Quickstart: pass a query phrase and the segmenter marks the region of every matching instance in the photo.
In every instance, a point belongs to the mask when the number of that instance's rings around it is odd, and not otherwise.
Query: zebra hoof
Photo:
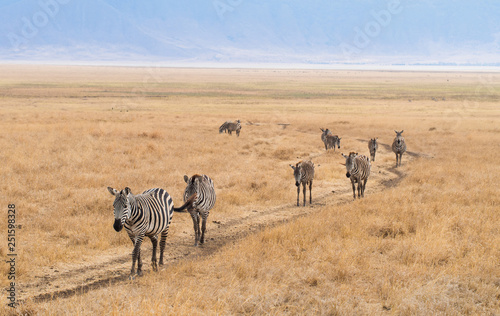
[[[134,280],[135,278],[135,274],[130,274],[129,279],[130,280]]]
[[[143,272],[142,271],[138,271],[137,274],[137,276],[142,277],[143,276]]]

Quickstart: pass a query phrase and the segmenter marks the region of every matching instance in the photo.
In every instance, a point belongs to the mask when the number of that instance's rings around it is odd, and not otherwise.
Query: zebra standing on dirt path
[[[196,194],[197,198],[193,202],[187,209],[193,219],[193,223],[195,235],[195,242],[194,246],[198,246],[198,243],[203,244],[206,228],[206,224],[209,212],[214,206],[216,199],[216,195],[212,179],[206,175],[201,175],[195,174],[190,178],[186,175],[184,175],[184,180],[187,184],[184,194],[184,200],[187,201],[190,196]],[[201,230],[200,232],[200,215],[202,219]]]
[[[403,134],[404,130],[401,130],[401,132],[399,132],[395,130],[396,136],[393,141],[392,148],[393,151],[396,155],[396,167],[401,166],[402,155],[406,152],[406,147],[407,149],[406,143],[404,137],[402,137],[402,132]]]
[[[235,121],[237,122],[228,121],[224,122],[219,128],[219,134],[226,132],[230,135],[232,135],[232,133],[234,130],[239,138],[239,136],[241,128],[241,121],[239,120]]]
[[[363,155],[358,155],[358,153],[351,152],[348,156],[341,154],[346,160],[345,164],[346,168],[346,177],[351,179],[354,200],[356,198],[355,183],[358,182],[358,198],[364,197],[364,193],[367,181],[370,174],[370,170],[371,166],[369,158]]]
[[[159,265],[163,265],[163,256],[170,223],[172,218],[173,211],[185,209],[196,197],[196,195],[191,196],[182,207],[176,209],[170,195],[164,190],[160,188],[149,189],[138,195],[133,195],[130,188],[127,187],[121,191],[108,187],[108,191],[115,196],[115,200],[113,204],[115,220],[113,227],[118,233],[124,227],[134,245],[134,249],[132,255],[132,265],[130,279],[133,279],[135,275],[135,264],[137,260],[137,275],[142,276],[142,263],[140,249],[142,243],[145,236],[149,237],[153,245],[152,258],[152,267],[154,271],[158,271],[156,256],[156,252],[158,241],[158,235],[161,235],[160,242],[160,256]]]
[[[314,177],[314,163],[310,161],[300,161],[294,166],[290,164],[290,166],[294,171],[295,184],[297,187],[297,206],[300,206],[299,200],[300,192],[300,186],[302,183],[303,189],[303,206],[307,205],[306,204],[306,187],[309,183],[310,199],[310,204],[312,204],[312,185]]]
[[[378,145],[377,141],[378,137],[376,138],[370,139],[370,141],[368,142],[368,146],[370,153],[371,159],[374,163],[375,159],[375,156],[376,152],[378,149]]]

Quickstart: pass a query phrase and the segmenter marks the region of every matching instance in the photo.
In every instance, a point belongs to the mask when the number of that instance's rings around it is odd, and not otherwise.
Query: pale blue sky
[[[117,60],[140,61],[144,60],[198,62],[272,62],[317,63],[427,63],[500,64],[500,1],[488,0],[479,1],[451,0],[436,1],[396,0],[385,1],[375,0],[307,1],[299,0],[195,0],[191,1],[153,0],[148,1],[116,0],[2,0],[0,6],[0,59],[7,60]]]

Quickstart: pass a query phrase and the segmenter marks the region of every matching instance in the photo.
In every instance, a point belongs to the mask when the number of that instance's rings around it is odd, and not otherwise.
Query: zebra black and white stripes
[[[149,237],[153,245],[152,258],[152,269],[157,272],[157,266],[156,251],[158,243],[158,237],[160,234],[160,256],[159,265],[163,265],[163,256],[170,223],[172,216],[174,210],[181,210],[187,207],[196,197],[195,195],[191,196],[182,207],[175,209],[173,201],[169,194],[164,190],[160,188],[149,189],[138,195],[133,195],[129,187],[119,191],[108,186],[108,191],[115,196],[115,200],[113,204],[115,220],[113,227],[118,233],[124,226],[129,237],[135,246],[132,255],[132,265],[130,279],[135,275],[135,264],[137,260],[137,274],[142,276],[142,263],[140,249],[145,236]]]
[[[402,132],[403,134],[404,130],[402,130],[399,132],[395,130],[396,136],[392,144],[392,149],[393,151],[396,155],[396,167],[401,166],[401,162],[402,156],[406,151],[406,143],[404,137],[402,137]]]
[[[305,207],[306,201],[306,187],[309,183],[310,199],[310,204],[312,204],[312,185],[314,177],[314,163],[310,161],[300,161],[294,166],[290,164],[290,167],[294,170],[294,174],[295,184],[297,187],[297,206],[300,206],[299,199],[300,191],[300,187],[301,183],[303,187],[303,204]]]
[[[376,138],[370,139],[369,143],[368,141],[368,146],[372,162],[373,161],[375,161],[375,156],[376,152],[378,149],[378,143],[377,141],[378,137]]]
[[[346,168],[346,177],[351,179],[354,200],[356,198],[355,185],[356,181],[358,184],[358,197],[364,197],[364,193],[366,185],[367,180],[370,174],[370,170],[371,166],[369,158],[363,155],[358,155],[357,153],[351,152],[348,156],[341,154],[346,160],[345,164]]]
[[[184,181],[188,184],[183,195],[186,202],[190,196],[196,194],[196,198],[193,202],[187,209],[193,219],[193,223],[195,235],[195,247],[199,243],[203,245],[206,228],[206,224],[209,212],[215,204],[216,200],[216,195],[212,179],[206,175],[200,175],[196,174],[189,178],[186,174],[184,177]],[[201,227],[201,232],[200,229],[200,215],[202,220]]]
[[[238,138],[241,130],[241,121],[239,120],[235,121],[237,122],[228,121],[224,122],[219,128],[219,133],[227,132],[231,136],[233,131],[237,133]]]
[[[319,128],[322,132],[321,139],[323,142],[325,146],[325,150],[327,150],[333,148],[335,152],[336,147],[340,149],[340,142],[341,138],[337,135],[333,135],[331,131],[328,129]]]

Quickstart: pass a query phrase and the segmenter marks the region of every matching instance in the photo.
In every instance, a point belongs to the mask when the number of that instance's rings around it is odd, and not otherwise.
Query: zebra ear
[[[342,156],[347,159],[348,158],[345,154],[341,153]]]
[[[116,195],[120,192],[110,187],[107,187],[108,190],[111,194],[116,196]]]
[[[130,188],[128,187],[127,186],[124,190],[124,192],[127,196],[132,193]]]
[[[294,166],[290,164],[289,166],[294,170],[295,170],[295,166]]]
[[[184,180],[187,184],[189,179],[187,175],[184,175]]]
[[[403,130],[400,132],[403,133],[405,131]]]

